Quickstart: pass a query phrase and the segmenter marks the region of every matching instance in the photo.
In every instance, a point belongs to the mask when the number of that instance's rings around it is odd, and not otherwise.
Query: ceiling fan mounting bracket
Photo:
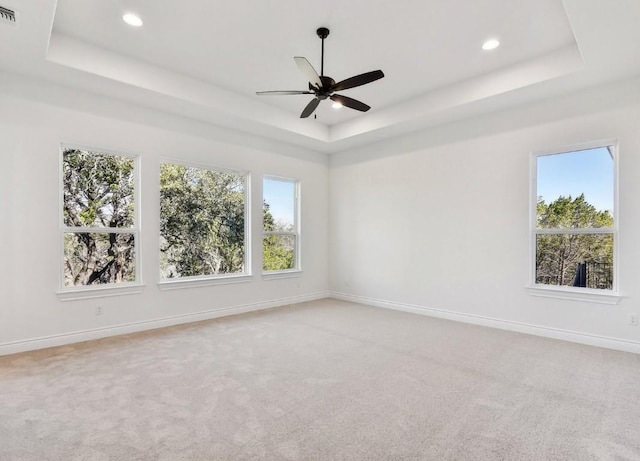
[[[319,37],[324,40],[329,34],[330,32],[328,28],[324,27],[319,27],[316,32]]]

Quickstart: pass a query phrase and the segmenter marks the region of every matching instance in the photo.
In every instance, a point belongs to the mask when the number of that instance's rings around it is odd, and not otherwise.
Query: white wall
[[[629,325],[629,312],[640,313],[640,135],[640,85],[633,81],[625,94],[626,83],[499,114],[495,114],[333,156],[330,173],[330,286],[336,297],[466,321],[640,352],[640,327]],[[624,297],[617,306],[530,296],[525,287],[529,282],[530,265],[529,212],[530,151],[612,138],[619,139],[619,204],[619,287]]]
[[[346,299],[640,352],[640,328],[628,325],[628,313],[639,312],[640,236],[640,180],[640,82],[634,81],[420,132],[333,156],[329,170],[326,156],[277,143],[71,90],[26,84],[0,96],[0,294],[0,354],[13,352],[220,315],[240,310],[265,307],[325,296],[328,290]],[[253,282],[161,292],[158,288],[158,173],[160,157],[173,157],[211,165],[252,171],[253,232],[260,232],[261,174],[296,177],[302,180],[303,274],[300,278],[264,281],[259,274],[260,239],[253,239]],[[620,140],[620,288],[624,297],[618,306],[533,297],[525,291],[529,275],[529,151],[612,137]],[[142,261],[143,293],[95,300],[61,302],[57,296],[59,273],[59,141],[73,142],[141,154],[142,166]],[[103,307],[103,316],[94,315],[98,305]]]
[[[38,102],[6,95],[0,96],[0,153],[2,160],[0,171],[0,251],[2,258],[0,265],[0,354],[70,342],[117,333],[216,316],[230,308],[255,309],[326,296],[328,285],[328,163],[325,155],[309,152],[242,134],[233,133],[119,103],[115,104],[80,93],[65,92],[65,105]],[[142,280],[145,286],[143,293],[98,299],[61,302],[58,298],[60,248],[59,225],[59,177],[61,141],[139,154],[141,158],[141,242]],[[158,289],[159,231],[159,157],[167,157],[251,172],[253,245],[252,249],[253,281],[246,283],[212,286],[162,292]],[[264,281],[261,276],[262,174],[295,178],[301,180],[302,200],[302,277]],[[159,127],[173,122],[193,132],[189,134]],[[103,115],[92,115],[87,111],[94,103]],[[103,315],[96,315],[96,306],[102,306]],[[155,126],[144,123],[146,116]]]

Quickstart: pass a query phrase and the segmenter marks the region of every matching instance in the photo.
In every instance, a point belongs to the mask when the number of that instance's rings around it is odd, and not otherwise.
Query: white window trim
[[[527,291],[533,296],[607,304],[618,304],[622,296],[619,290],[619,234],[618,230],[619,214],[618,192],[619,158],[618,140],[613,138],[597,141],[570,145],[555,149],[540,150],[531,152],[530,159],[530,255],[529,264],[530,272],[529,283],[526,287]],[[614,224],[612,228],[578,229],[537,229],[537,158],[543,156],[568,153],[603,147],[608,148],[613,158],[614,166],[614,208],[613,212]],[[613,286],[610,290],[540,284],[536,283],[536,236],[542,234],[613,234]]]
[[[175,278],[163,279],[158,282],[158,286],[160,290],[174,290],[201,287],[208,286],[233,284],[250,282],[254,279],[252,275],[240,274],[222,274],[224,275],[212,276],[195,276]]]
[[[159,278],[157,285],[160,290],[170,290],[183,289],[206,286],[231,284],[236,283],[248,282],[253,280],[251,263],[252,259],[251,254],[251,172],[247,171],[188,161],[167,157],[161,157],[159,161],[157,175],[158,179],[158,193],[159,191],[160,165],[169,163],[179,165],[186,167],[239,175],[244,177],[245,192],[244,209],[245,216],[244,229],[245,240],[244,243],[244,271],[239,273],[214,275],[210,274],[197,276],[190,276],[170,278]],[[158,198],[157,209],[159,217],[160,215],[160,200]],[[158,266],[158,273],[160,269]]]
[[[303,273],[300,269],[289,269],[288,270],[274,271],[264,271],[262,275],[262,280],[272,280],[294,278],[301,277]]]
[[[264,237],[270,235],[290,235],[294,236],[295,245],[294,268],[274,271],[268,271],[262,270],[262,280],[274,280],[278,279],[298,277],[302,275],[301,258],[301,237],[300,214],[301,192],[300,180],[291,178],[271,175],[263,175],[262,184],[264,188],[264,179],[293,183],[294,185],[294,232],[272,231],[264,231],[264,223],[262,223],[261,254],[263,257],[264,253],[263,247],[264,243]],[[261,204],[264,202],[264,190],[263,188]]]
[[[105,285],[100,285],[85,287],[72,287],[75,289],[69,290],[61,290],[57,292],[58,298],[62,301],[70,301],[86,299],[91,299],[142,293],[145,286],[144,284],[130,283],[119,283],[121,284]]]
[[[561,287],[549,285],[536,284],[526,287],[529,294],[536,297],[549,298],[595,303],[600,304],[617,305],[622,298],[622,296],[609,290],[604,290],[587,288],[565,287]]]
[[[65,301],[123,295],[139,293],[143,290],[141,263],[141,256],[142,252],[140,211],[141,157],[139,153],[132,153],[127,151],[72,142],[61,141],[60,145],[59,164],[59,218],[60,242],[59,289],[56,293],[60,300]],[[64,224],[64,191],[63,154],[66,149],[76,149],[111,155],[131,158],[134,162],[134,226],[129,228],[104,228],[82,227],[69,227]],[[65,285],[64,248],[64,237],[66,233],[84,233],[129,233],[134,235],[135,247],[135,281],[116,284],[107,284],[69,287]]]

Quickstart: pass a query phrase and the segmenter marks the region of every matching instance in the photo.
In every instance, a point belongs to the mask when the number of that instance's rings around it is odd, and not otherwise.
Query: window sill
[[[139,284],[121,284],[123,285],[94,287],[84,287],[72,288],[58,291],[56,294],[61,301],[70,301],[86,299],[91,299],[107,297],[142,293],[145,285]]]
[[[608,290],[601,290],[585,288],[559,287],[543,285],[529,285],[526,288],[530,295],[534,296],[577,301],[596,303],[600,304],[617,305],[622,298],[619,293]]]
[[[250,275],[241,274],[243,275],[233,275],[214,277],[187,277],[172,279],[164,279],[158,282],[158,286],[160,290],[172,290],[183,289],[207,286],[231,284],[240,283],[244,283],[252,281],[253,277]]]
[[[293,269],[293,270],[282,271],[266,272],[262,274],[262,280],[272,280],[302,277],[302,270]]]

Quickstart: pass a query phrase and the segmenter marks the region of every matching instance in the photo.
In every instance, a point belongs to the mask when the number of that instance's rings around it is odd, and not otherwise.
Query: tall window
[[[608,290],[616,290],[615,263],[615,249],[617,236],[616,217],[616,150],[614,145],[595,145],[588,148],[565,152],[535,155],[535,191],[532,209],[535,213],[534,226],[532,234],[535,251],[534,284]]]
[[[137,161],[132,157],[66,146],[62,146],[62,196],[63,286],[68,287],[137,282],[137,259],[138,223],[136,215],[136,191]]]
[[[184,277],[219,276],[246,273],[246,225],[247,207],[246,202],[247,174],[172,163],[162,163],[160,174],[160,274],[163,279]]]
[[[263,182],[263,270],[267,272],[275,271],[299,270],[299,251],[298,182],[293,180],[269,177],[264,177]]]

